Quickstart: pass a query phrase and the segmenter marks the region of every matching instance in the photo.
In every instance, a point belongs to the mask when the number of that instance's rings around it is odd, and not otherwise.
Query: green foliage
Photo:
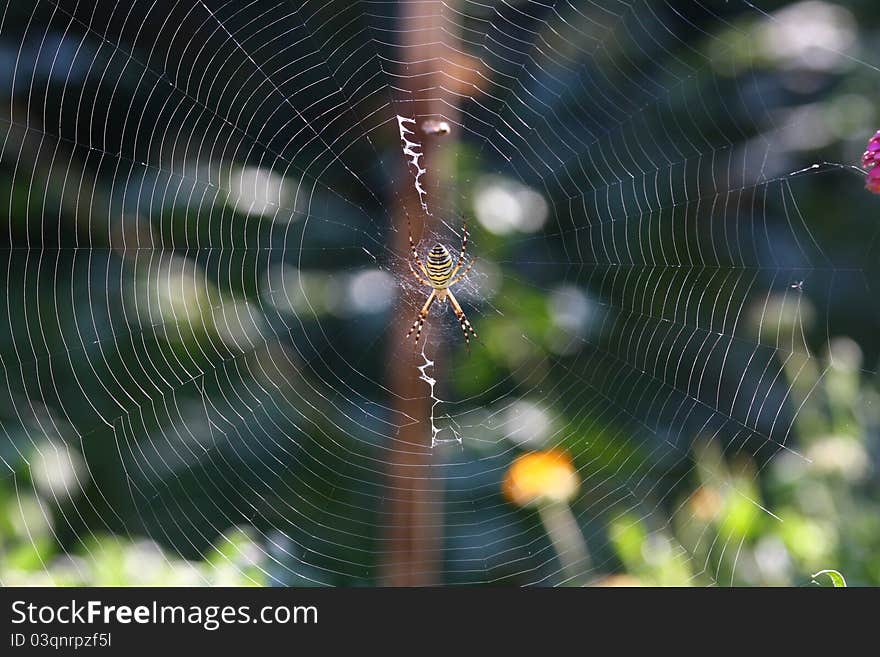
[[[83,536],[73,545],[61,547],[50,521],[53,502],[38,494],[15,490],[8,479],[0,483],[0,580],[6,586],[28,585],[39,586],[183,586],[218,585],[235,586],[266,585],[267,579],[260,565],[262,553],[250,538],[247,530],[235,529],[218,538],[202,560],[185,560],[149,540],[124,538],[120,536],[105,534]]]
[[[815,579],[821,575],[827,575],[835,588],[848,586],[842,574],[836,570],[826,569],[819,572],[811,576]]]
[[[880,505],[874,493],[877,474],[870,468],[868,456],[879,448],[875,427],[878,386],[862,376],[858,363],[841,359],[842,348],[856,356],[860,353],[852,342],[837,342],[829,348],[823,363],[825,376],[814,370],[812,379],[799,381],[796,386],[814,392],[804,400],[797,422],[804,455],[780,452],[762,473],[756,473],[754,464],[737,457],[731,462],[711,443],[697,443],[694,450],[698,476],[697,487],[683,498],[669,524],[674,530],[656,528],[651,532],[632,515],[618,521],[611,526],[611,540],[624,571],[645,583],[769,585],[801,585],[824,574],[835,587],[847,585],[839,571],[819,568],[832,562],[861,585],[880,585]],[[659,535],[693,557],[690,565],[705,564],[701,572],[682,572],[670,578],[668,564],[648,557],[644,548],[650,535]],[[803,377],[802,361],[794,357],[785,371]],[[839,358],[830,358],[836,348]]]

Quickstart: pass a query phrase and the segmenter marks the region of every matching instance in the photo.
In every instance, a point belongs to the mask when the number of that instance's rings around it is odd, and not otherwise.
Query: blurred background
[[[880,5],[869,0],[508,2],[102,2],[5,0],[0,18],[0,192],[3,295],[0,326],[0,584],[362,586],[412,584],[603,585],[831,585],[818,571],[835,568],[852,585],[880,585],[880,198],[866,190],[861,155],[880,124]],[[466,219],[475,266],[454,292],[481,337],[467,348],[449,305],[433,307],[422,346],[403,339],[428,293],[409,272],[409,226],[423,258],[435,241],[458,253]]]

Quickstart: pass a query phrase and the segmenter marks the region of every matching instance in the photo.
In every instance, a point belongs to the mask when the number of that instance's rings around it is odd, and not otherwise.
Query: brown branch
[[[419,350],[414,349],[411,341],[404,342],[403,337],[411,321],[390,324],[388,378],[397,418],[413,418],[403,422],[395,439],[389,442],[389,465],[387,477],[387,516],[390,520],[382,583],[393,586],[424,586],[438,583],[441,567],[443,486],[430,466],[436,457],[431,449],[430,402],[428,385],[420,379],[418,367],[424,363]],[[401,32],[403,41],[399,53],[411,103],[401,103],[397,112],[410,118],[441,117],[454,118],[455,96],[440,89],[447,77],[444,73],[443,60],[456,50],[448,32],[440,29],[451,24],[442,18],[443,2],[401,2]],[[404,257],[409,255],[407,215],[411,218],[415,238],[441,229],[440,219],[447,219],[448,209],[457,205],[454,199],[444,198],[444,184],[451,176],[451,172],[441,170],[445,150],[453,145],[454,135],[428,136],[415,132],[422,145],[421,165],[428,171],[421,178],[431,216],[424,213],[414,187],[413,172],[402,155],[393,215],[397,226],[392,238],[394,252]],[[430,341],[437,333],[428,321],[423,337],[435,365],[430,374],[441,381],[442,347],[439,341]],[[409,320],[425,299],[414,296],[401,300],[398,310]]]

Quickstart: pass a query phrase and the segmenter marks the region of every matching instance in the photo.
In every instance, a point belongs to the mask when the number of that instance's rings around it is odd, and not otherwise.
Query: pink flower
[[[862,157],[861,161],[864,168],[867,169],[866,184],[866,189],[875,194],[880,195],[880,166],[876,166],[880,163],[880,131],[877,131],[867,143],[867,148]]]
[[[868,141],[867,148],[862,157],[862,164],[866,169],[871,169],[880,163],[880,130]]]
[[[875,194],[880,194],[880,167],[874,166],[868,173],[866,180],[866,189]]]

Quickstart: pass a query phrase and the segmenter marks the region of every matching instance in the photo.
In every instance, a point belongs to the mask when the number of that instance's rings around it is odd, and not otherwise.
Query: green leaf
[[[842,587],[848,587],[843,576],[839,571],[831,569],[825,569],[827,570],[822,570],[812,575],[813,582],[819,584],[814,579],[820,575],[828,575],[832,582],[835,588]]]

